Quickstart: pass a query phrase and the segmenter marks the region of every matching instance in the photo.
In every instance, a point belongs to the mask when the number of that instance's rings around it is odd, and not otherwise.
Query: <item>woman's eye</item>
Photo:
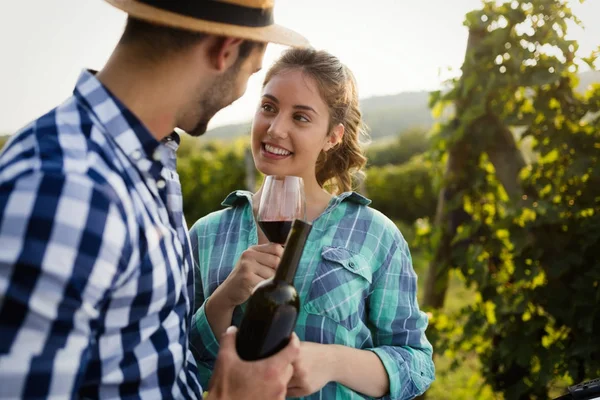
[[[294,118],[299,121],[302,122],[310,122],[308,118],[303,115],[296,115]]]
[[[273,112],[276,110],[269,104],[263,104],[261,107],[263,111],[268,112]]]

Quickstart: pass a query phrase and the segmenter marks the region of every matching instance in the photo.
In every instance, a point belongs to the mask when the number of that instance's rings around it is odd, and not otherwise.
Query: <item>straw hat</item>
[[[273,12],[274,0],[105,0],[110,4],[126,12],[132,17],[154,23],[197,32],[247,39],[260,42],[271,42],[296,47],[308,47],[308,41],[298,33],[274,23]]]

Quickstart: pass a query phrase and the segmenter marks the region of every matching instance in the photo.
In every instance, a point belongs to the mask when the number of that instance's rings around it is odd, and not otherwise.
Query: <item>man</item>
[[[173,131],[176,126],[194,136],[203,134],[212,115],[242,95],[249,77],[260,69],[267,42],[304,47],[305,38],[272,23],[272,0],[106,0],[129,14],[126,30],[105,67],[98,73],[83,71],[70,98],[14,135],[0,156],[0,398],[202,398],[187,338],[193,311],[193,270],[174,156],[180,138]],[[231,329],[225,334],[210,391],[209,399],[254,399],[283,398],[300,347],[295,336],[287,348],[269,359],[251,363],[240,361],[235,351],[235,331]]]

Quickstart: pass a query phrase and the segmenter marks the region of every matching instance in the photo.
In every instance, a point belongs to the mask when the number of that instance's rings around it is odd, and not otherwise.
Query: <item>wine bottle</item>
[[[240,358],[248,361],[257,360],[271,356],[285,347],[288,343],[296,325],[300,305],[298,293],[293,285],[294,277],[308,237],[312,228],[311,224],[297,219],[293,223],[281,260],[274,277],[259,283],[250,297],[237,334],[236,347]]]

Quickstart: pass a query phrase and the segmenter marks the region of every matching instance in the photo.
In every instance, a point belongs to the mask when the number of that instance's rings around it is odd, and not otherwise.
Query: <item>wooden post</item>
[[[254,192],[256,189],[256,171],[253,158],[252,153],[250,146],[248,146],[245,151],[245,183],[247,191]]]

